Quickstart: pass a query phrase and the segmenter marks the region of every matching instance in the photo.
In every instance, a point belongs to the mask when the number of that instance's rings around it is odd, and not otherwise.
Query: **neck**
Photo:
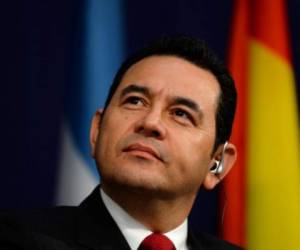
[[[185,196],[173,198],[159,197],[159,198],[152,193],[147,195],[147,192],[135,192],[129,189],[123,187],[115,188],[110,186],[103,183],[101,187],[110,198],[116,202],[120,206],[131,216],[142,224],[150,230],[154,232],[158,232],[163,233],[170,231],[175,228],[182,224],[187,217],[192,207],[196,195],[192,195],[189,197]]]

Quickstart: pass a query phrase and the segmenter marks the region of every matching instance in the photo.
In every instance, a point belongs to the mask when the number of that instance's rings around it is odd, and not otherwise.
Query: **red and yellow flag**
[[[247,1],[236,1],[233,12],[235,14],[232,21],[232,33],[229,50],[230,54],[228,60],[228,65],[236,84],[238,95],[238,103],[231,140],[238,147],[238,156],[236,165],[225,179],[223,187],[225,196],[223,196],[222,205],[225,208],[222,228],[223,238],[224,238],[239,245],[245,245],[245,176],[246,147],[247,115],[247,100],[248,66],[249,20],[249,10]]]
[[[236,77],[238,91],[242,93],[239,97],[244,114],[236,120],[235,129],[232,140],[238,145],[242,144],[242,153],[238,168],[239,174],[229,176],[225,185],[227,196],[229,195],[224,227],[224,234],[225,238],[236,243],[244,245],[250,250],[299,249],[300,221],[300,181],[299,132],[296,101],[296,93],[290,53],[287,19],[287,12],[284,0],[237,0],[235,6],[243,6],[234,13],[241,23],[244,37],[238,41],[240,48],[236,45],[231,47],[231,59],[240,49],[239,63],[229,63],[234,76],[242,73],[244,77]],[[233,37],[240,31],[233,29]],[[239,184],[229,188],[231,182]],[[244,196],[240,194],[240,190],[245,190]],[[236,218],[240,219],[239,223]]]

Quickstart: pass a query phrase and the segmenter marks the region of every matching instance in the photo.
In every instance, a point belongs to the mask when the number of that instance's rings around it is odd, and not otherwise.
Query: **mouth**
[[[160,161],[163,162],[162,158],[159,155],[155,150],[148,146],[143,145],[136,143],[137,144],[132,144],[123,150],[123,152],[129,152],[134,155],[138,157],[145,158],[155,158],[155,159]]]

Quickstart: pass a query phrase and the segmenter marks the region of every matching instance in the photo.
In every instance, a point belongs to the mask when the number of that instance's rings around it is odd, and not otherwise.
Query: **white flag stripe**
[[[99,182],[97,177],[93,175],[88,167],[85,162],[81,154],[76,148],[74,143],[68,126],[64,123],[62,131],[61,152],[61,167],[59,172],[58,177],[56,196],[56,205],[76,205],[80,203],[92,190],[97,184]]]
[[[90,150],[88,133],[90,125],[91,118],[98,108],[103,107],[109,87],[113,80],[114,74],[120,65],[124,51],[123,7],[122,0],[101,1],[95,0],[87,0],[83,21],[82,25],[85,27],[80,35],[82,47],[77,50],[73,51],[75,58],[73,67],[74,67],[71,85],[68,89],[66,102],[65,119],[65,124],[62,131],[61,158],[57,184],[56,203],[70,205],[77,204],[87,196],[88,194],[99,181],[99,179],[95,164],[89,153]]]

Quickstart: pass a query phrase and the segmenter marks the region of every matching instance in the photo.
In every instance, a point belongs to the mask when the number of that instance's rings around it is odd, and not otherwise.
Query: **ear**
[[[212,173],[210,170],[214,165],[216,160],[221,161],[224,144],[220,145],[214,154],[210,168],[205,178],[203,182],[203,186],[207,189],[211,190],[212,189],[227,175],[233,166],[236,160],[237,156],[237,151],[235,145],[228,143],[225,150],[224,149],[223,160],[223,169],[222,173],[218,174]]]
[[[98,109],[100,110],[97,110],[92,119],[90,131],[90,139],[91,153],[92,157],[95,157],[96,145],[99,133],[100,133],[101,126],[100,126],[102,118],[103,113],[103,109]]]

